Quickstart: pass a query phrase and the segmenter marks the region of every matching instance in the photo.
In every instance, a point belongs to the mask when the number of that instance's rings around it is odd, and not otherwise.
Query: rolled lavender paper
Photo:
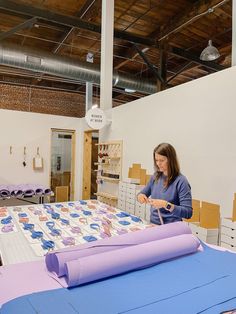
[[[103,239],[88,243],[86,243],[67,249],[63,249],[57,252],[50,253],[46,255],[45,260],[48,271],[55,273],[59,277],[65,275],[65,263],[79,258],[104,252],[116,250],[122,248],[129,247],[148,242],[161,239],[168,238],[179,235],[184,234],[191,234],[191,229],[183,222],[176,222],[174,223],[168,224],[149,228],[112,237]]]
[[[110,252],[101,253],[96,255],[96,258],[92,255],[67,262],[66,265],[66,280],[68,287],[72,287],[76,286],[97,280],[124,273],[129,271],[151,266],[164,261],[188,254],[196,252],[200,243],[198,239],[190,233],[169,238],[149,242],[130,247],[120,249]]]

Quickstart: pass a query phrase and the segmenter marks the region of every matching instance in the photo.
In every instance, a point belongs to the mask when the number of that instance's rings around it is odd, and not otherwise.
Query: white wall
[[[125,105],[114,108],[112,112],[112,124],[108,131],[103,131],[101,140],[117,139],[123,139],[124,143],[123,152],[123,176],[127,176],[129,167],[134,163],[141,163],[142,167],[148,169],[149,173],[153,172],[152,152],[154,147],[161,142],[169,142],[176,148],[180,161],[182,173],[186,175],[191,184],[193,197],[199,199],[217,203],[221,205],[223,215],[231,215],[233,195],[236,191],[236,90],[235,85],[236,67],[228,69],[150,96],[143,98]]]
[[[50,171],[51,130],[51,128],[55,128],[75,130],[76,132],[76,140],[75,193],[75,198],[77,199],[81,198],[82,170],[82,162],[83,128],[85,127],[82,119],[67,117],[33,113],[5,110],[0,110],[0,184],[39,183],[50,187],[49,177]],[[33,158],[36,154],[38,146],[40,153],[44,160],[44,171],[33,171]],[[23,156],[24,146],[26,146],[26,160],[27,166],[23,168]],[[10,146],[12,146],[12,154],[10,154]]]

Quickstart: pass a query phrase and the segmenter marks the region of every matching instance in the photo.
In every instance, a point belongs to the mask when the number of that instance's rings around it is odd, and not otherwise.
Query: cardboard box
[[[148,183],[151,177],[152,176],[147,174],[146,176],[145,185]]]
[[[201,204],[200,200],[192,199],[192,203],[193,213],[192,217],[189,219],[185,219],[186,222],[199,222],[200,220],[200,204]]]
[[[235,223],[236,219],[236,199],[234,199],[233,204],[233,210],[232,221],[234,221]]]
[[[210,203],[206,202],[203,201],[200,210],[200,226],[204,228],[210,229],[214,229],[219,228],[220,222],[220,206],[217,204]]]

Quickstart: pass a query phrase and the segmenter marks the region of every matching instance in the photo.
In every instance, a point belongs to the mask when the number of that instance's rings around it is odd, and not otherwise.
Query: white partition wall
[[[161,142],[168,142],[174,145],[177,151],[180,161],[182,173],[187,176],[191,184],[194,198],[219,203],[222,209],[222,214],[231,214],[233,195],[236,191],[236,89],[235,84],[236,66],[228,69],[205,77],[138,100],[119,107],[114,108],[112,114],[113,118],[111,127],[102,134],[102,140],[108,140],[123,139],[123,174],[128,176],[128,168],[134,163],[141,163],[143,168],[148,169],[149,173],[153,172],[152,152],[154,147]]]
[[[15,111],[7,110],[0,110],[0,184],[10,184],[33,183],[42,184],[46,186],[50,185],[49,179],[50,177],[50,161],[51,139],[51,128],[66,129],[71,129],[76,131],[76,143],[75,188],[75,198],[77,199],[81,197],[82,164],[83,158],[82,150],[83,140],[83,128],[84,124],[82,119],[68,117]],[[39,148],[39,152],[44,161],[44,167],[43,171],[37,171],[33,170],[33,158],[36,154],[38,146]],[[24,156],[24,146],[26,154],[25,156],[26,162],[26,167],[23,166]],[[12,148],[12,153],[10,155],[10,145]]]

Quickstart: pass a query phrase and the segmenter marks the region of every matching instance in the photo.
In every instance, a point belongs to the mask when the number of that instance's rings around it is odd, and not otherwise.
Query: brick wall
[[[77,117],[84,117],[85,113],[85,96],[77,93],[73,93],[58,91],[52,91],[50,90],[25,87],[10,85],[0,84],[0,108],[4,109],[42,113],[49,114],[66,116]]]
[[[61,91],[56,91],[38,88],[18,86],[5,84],[0,84],[0,109],[5,109],[23,111],[41,113],[56,115],[76,117],[85,117],[85,95],[81,95],[77,93],[73,93]],[[117,100],[113,100],[113,108],[122,104]],[[99,99],[96,100],[96,97],[94,97],[94,102],[99,104]]]

